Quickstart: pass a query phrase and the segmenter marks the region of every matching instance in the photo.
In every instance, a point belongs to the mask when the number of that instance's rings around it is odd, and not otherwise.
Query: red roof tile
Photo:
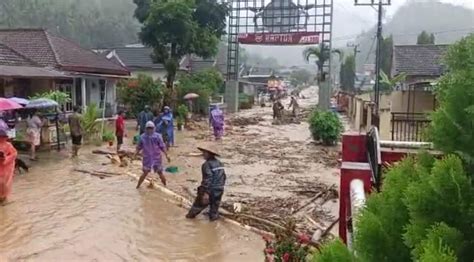
[[[4,44],[18,53],[42,66],[53,67],[63,70],[68,71],[87,73],[109,74],[120,75],[129,75],[129,71],[123,67],[107,60],[89,50],[83,48],[71,41],[48,32],[43,29],[2,29],[0,32],[0,44]]]
[[[37,66],[35,63],[28,59],[22,56],[10,48],[4,45],[0,44],[0,65],[9,66]]]

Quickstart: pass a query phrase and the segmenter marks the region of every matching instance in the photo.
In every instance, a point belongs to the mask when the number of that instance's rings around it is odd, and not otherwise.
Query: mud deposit
[[[180,174],[168,175],[169,188],[184,196],[191,196],[185,188],[195,189],[201,180],[200,167],[203,160],[196,156],[196,145],[217,144],[221,152],[228,176],[228,180],[223,205],[227,210],[232,211],[235,203],[241,203],[243,214],[256,216],[282,225],[286,219],[293,218],[298,222],[298,228],[311,234],[318,228],[323,230],[337,219],[339,174],[338,165],[340,147],[323,147],[312,142],[307,123],[303,119],[310,108],[317,103],[317,88],[311,88],[304,91],[304,96],[311,98],[299,100],[303,116],[300,124],[291,124],[272,125],[272,111],[270,105],[264,108],[258,107],[227,116],[226,134],[222,141],[212,141],[212,136],[207,123],[193,123],[193,131],[178,132],[177,147],[171,149],[172,163],[180,168]],[[271,230],[270,226],[237,216],[237,220],[243,221],[264,230]],[[290,103],[285,100],[285,107]],[[337,233],[334,228],[331,233]]]

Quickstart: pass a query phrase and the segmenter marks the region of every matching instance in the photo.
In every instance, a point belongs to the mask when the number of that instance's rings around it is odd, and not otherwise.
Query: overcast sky
[[[334,4],[335,13],[342,14],[344,15],[336,15],[340,18],[343,17],[344,21],[344,26],[340,25],[334,28],[334,37],[346,36],[351,34],[347,32],[360,32],[364,28],[372,27],[376,23],[377,17],[376,11],[372,7],[354,6],[354,0],[333,0]],[[391,5],[385,7],[387,18],[393,15],[397,9],[408,1],[424,2],[437,1],[437,0],[392,0]],[[439,0],[441,2],[454,4],[474,9],[474,0]],[[368,1],[370,0],[359,0],[359,2]],[[337,19],[334,23],[338,24]],[[352,21],[349,23],[346,21]]]

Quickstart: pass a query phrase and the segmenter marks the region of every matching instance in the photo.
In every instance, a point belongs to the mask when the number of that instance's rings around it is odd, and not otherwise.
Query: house
[[[132,76],[135,77],[140,74],[150,75],[154,80],[159,79],[164,80],[167,74],[163,64],[159,63],[155,63],[152,58],[153,49],[142,45],[130,45],[132,46],[120,47],[106,50],[102,50],[102,54],[108,59],[126,68],[130,71]]]
[[[425,131],[430,122],[429,117],[429,113],[435,110],[437,103],[433,88],[436,84],[439,78],[443,75],[445,68],[442,61],[442,57],[447,52],[448,45],[396,45],[393,50],[391,76],[394,77],[403,73],[407,76],[402,82],[397,84],[392,92],[380,95],[379,110],[378,114],[373,114],[373,95],[365,94],[357,96],[349,103],[349,114],[356,128],[367,129],[372,123],[379,122],[379,130],[381,139],[387,140],[406,141],[423,141],[425,138]]]
[[[116,104],[116,82],[122,78],[128,78],[130,74],[128,70],[122,66],[111,62],[65,38],[51,33],[43,29],[0,29],[0,96],[7,97],[15,96],[26,98],[50,90],[60,90],[70,94],[72,101],[63,106],[65,111],[70,111],[76,105],[84,107],[94,103],[105,109],[109,115],[114,113]]]
[[[215,69],[221,73],[224,79],[226,79],[227,73],[227,45],[221,43],[218,48],[218,54],[214,57],[208,58],[204,58],[194,55],[188,55],[183,58],[180,62],[180,69],[189,73],[196,73],[205,71],[211,69]]]

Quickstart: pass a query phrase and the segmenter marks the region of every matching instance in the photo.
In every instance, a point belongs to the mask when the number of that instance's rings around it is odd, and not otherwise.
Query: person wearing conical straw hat
[[[212,222],[219,218],[219,213],[218,211],[224,191],[224,187],[226,182],[226,174],[222,163],[216,158],[221,156],[220,155],[217,149],[213,146],[201,146],[197,148],[202,152],[205,161],[201,166],[202,176],[202,181],[197,190],[198,194],[191,208],[185,218],[193,219],[209,205],[209,218]]]

